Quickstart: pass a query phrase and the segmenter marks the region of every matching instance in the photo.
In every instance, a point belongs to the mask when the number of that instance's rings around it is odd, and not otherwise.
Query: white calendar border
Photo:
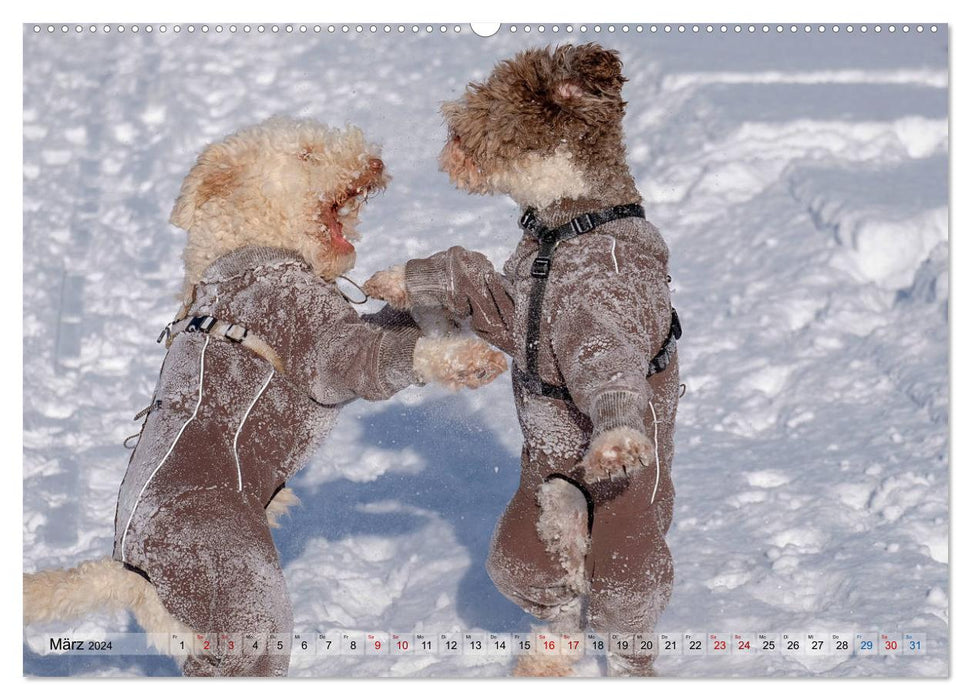
[[[874,6],[823,0],[797,7],[790,5],[781,10],[777,2],[735,2],[728,8],[722,3],[706,0],[693,3],[626,5],[622,21],[636,21],[635,13],[651,21],[687,21],[784,19],[794,21],[872,22],[880,18],[952,21],[955,14],[950,2],[926,0],[918,5],[892,0]],[[84,19],[121,19],[128,21],[207,19],[214,14],[235,20],[266,19],[268,12],[294,20],[311,13],[325,14],[325,10],[309,4],[278,0],[269,11],[265,3],[237,2],[220,8],[173,0],[161,6],[116,1],[85,3]],[[473,17],[453,18],[455,5],[437,1],[403,12],[400,3],[377,0],[354,8],[354,21],[382,21],[425,17],[431,11],[436,19],[532,21],[536,18],[523,16],[527,6],[519,1],[496,0],[485,6],[469,6],[460,11]],[[39,7],[29,4],[15,4],[16,17],[6,23],[9,34],[4,44],[4,94],[17,93],[22,75],[20,28],[15,23],[78,18],[78,3],[54,0]],[[609,9],[601,2],[595,9],[588,3],[554,3],[547,1],[529,5],[544,21],[585,17],[610,21],[598,14]],[[791,683],[780,684],[741,680],[733,682],[733,688],[753,697],[776,695],[781,691],[796,698],[818,696],[819,684]],[[409,686],[424,697],[454,699],[456,692],[468,693],[471,688],[453,680],[409,681]],[[926,681],[919,679],[906,683],[876,680],[882,700],[923,692]],[[6,629],[20,623],[20,577],[14,568],[8,604],[2,607]],[[7,489],[7,533],[22,531],[21,498],[16,489]],[[30,694],[36,700],[52,697],[62,698],[73,689],[71,678],[51,685],[31,683]],[[329,691],[359,693],[363,690],[387,691],[387,681],[333,681]],[[10,212],[22,205],[20,175],[12,168],[7,169],[5,190]],[[7,317],[18,318],[21,311],[16,290],[22,279],[22,274],[8,275],[3,296],[9,306]],[[14,421],[3,441],[10,465],[22,459],[19,421]],[[142,698],[171,697],[172,685],[141,682],[137,691]],[[21,652],[12,648],[3,657],[8,678],[22,677]],[[965,332],[968,324],[952,323],[952,348],[958,357],[967,346]],[[953,432],[951,464],[961,464],[967,440],[960,431]],[[6,135],[18,135],[22,125],[20,112],[11,107],[5,117]],[[951,591],[957,590],[957,580],[966,580],[966,558],[951,561]],[[7,537],[3,543],[9,562],[22,559],[23,551],[16,537]],[[20,260],[21,242],[15,235],[5,238],[5,260]],[[965,647],[962,635],[949,635],[950,659],[962,659]],[[956,122],[958,112],[966,112],[962,91],[952,82],[952,114]],[[99,691],[120,687],[117,680],[85,679],[85,688]],[[952,364],[952,387],[967,386],[965,364]],[[963,284],[952,286],[953,309],[965,310]],[[967,514],[952,509],[952,529],[966,532]],[[955,684],[935,682],[932,690],[936,697],[954,695]],[[964,629],[965,605],[954,609],[949,624]],[[961,201],[951,200],[951,216],[954,228],[960,230]],[[965,403],[953,400],[950,426],[958,423]],[[953,159],[954,182],[958,182],[963,169],[961,157]],[[847,689],[847,681],[837,680],[826,684],[826,691]],[[872,692],[874,685],[850,681],[852,690]],[[950,492],[968,474],[954,470]],[[13,369],[11,380],[22,384],[22,364]],[[956,66],[965,52],[952,46],[952,60]],[[10,413],[23,414],[19,398],[13,399]],[[964,156],[963,139],[953,138],[954,147],[961,144],[954,156]],[[678,687],[691,691],[694,681],[681,680]],[[570,697],[570,686],[557,685],[559,693]],[[589,697],[590,685],[575,691]],[[534,681],[532,688],[554,682]],[[216,688],[229,681],[214,681]],[[314,15],[306,21],[323,19]]]

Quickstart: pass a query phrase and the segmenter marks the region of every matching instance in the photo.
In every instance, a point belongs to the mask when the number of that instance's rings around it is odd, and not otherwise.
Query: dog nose
[[[378,175],[382,173],[384,169],[384,164],[382,160],[378,158],[370,158],[368,162],[368,168],[373,174]]]

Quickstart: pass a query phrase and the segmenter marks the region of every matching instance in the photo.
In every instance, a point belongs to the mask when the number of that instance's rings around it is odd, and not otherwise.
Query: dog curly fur
[[[619,55],[591,43],[577,46],[563,45],[551,50],[540,48],[523,51],[514,58],[499,62],[485,82],[470,84],[461,99],[443,104],[442,111],[450,133],[440,158],[440,166],[459,188],[478,194],[504,193],[520,204],[541,209],[558,200],[593,198],[608,201],[640,201],[627,165],[621,122],[626,104],[620,96],[625,80]]]
[[[354,228],[367,195],[383,189],[389,181],[376,148],[366,143],[362,130],[352,126],[341,130],[310,121],[278,117],[244,130],[204,149],[185,180],[169,221],[189,233],[184,253],[186,288],[193,286],[210,263],[224,254],[247,245],[268,245],[297,251],[325,280],[333,280],[353,267],[356,255],[339,238],[350,240],[359,238]],[[335,232],[336,212],[349,201],[353,205],[339,216],[342,232]]]

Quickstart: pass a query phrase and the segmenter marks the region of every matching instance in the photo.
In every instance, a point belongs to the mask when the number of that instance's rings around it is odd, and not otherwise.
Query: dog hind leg
[[[663,504],[670,503],[669,481],[662,480],[657,501],[650,506],[650,498],[654,488],[654,480],[649,472],[636,473],[630,485],[610,502],[609,507],[598,508],[593,528],[591,561],[593,568],[589,598],[590,628],[602,635],[613,633],[633,634],[653,632],[673,590],[674,573],[672,556],[665,540],[667,518]],[[635,676],[654,675],[654,657],[607,651],[607,675]]]
[[[537,500],[540,511],[536,527],[539,537],[546,545],[547,551],[557,557],[567,576],[566,583],[580,593],[586,590],[585,561],[590,545],[588,525],[588,507],[586,499],[578,488],[561,478],[553,478],[546,482],[538,489]],[[581,619],[567,616],[564,622],[579,624]],[[557,631],[580,631],[578,626],[569,630],[565,628]]]
[[[495,544],[506,543],[505,547],[494,545],[491,574],[502,592],[526,610],[546,623],[541,629],[556,633],[570,632],[577,633],[583,629],[583,595],[586,589],[585,560],[589,547],[587,502],[582,493],[573,485],[562,479],[552,479],[541,485],[529,501],[515,498],[497,532]],[[551,677],[573,675],[572,660],[569,656],[548,655],[537,649],[535,653],[521,656],[512,672],[515,677]],[[521,544],[526,541],[535,543],[530,549],[542,548],[540,552],[517,552],[532,563],[545,562],[544,566],[522,579],[522,574],[532,569],[512,564],[516,543]],[[531,524],[528,540],[524,538],[526,532],[513,534],[514,523]],[[524,504],[529,506],[529,517],[515,517],[525,515],[519,510]],[[504,567],[497,566],[502,559],[507,563]],[[518,572],[519,576],[509,576],[509,572]]]
[[[275,653],[266,647],[265,634],[289,635],[293,624],[291,607],[285,581],[263,508],[255,507],[240,510],[232,499],[216,491],[202,490],[187,493],[144,524],[139,543],[139,567],[147,572],[167,609],[198,633],[256,634],[265,636],[261,647],[252,654],[237,654],[220,649],[214,654],[190,655],[183,663],[183,673],[192,676],[286,676],[290,653]]]

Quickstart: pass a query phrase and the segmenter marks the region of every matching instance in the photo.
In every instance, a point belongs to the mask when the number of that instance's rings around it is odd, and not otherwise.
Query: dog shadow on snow
[[[395,537],[421,529],[428,524],[428,517],[406,512],[369,512],[361,506],[386,500],[436,513],[452,528],[456,539],[471,561],[459,584],[456,595],[456,607],[462,629],[480,628],[496,632],[528,630],[530,617],[496,590],[484,567],[492,534],[501,513],[519,484],[519,457],[498,441],[490,429],[479,425],[460,396],[443,396],[412,407],[390,402],[379,411],[359,418],[362,430],[361,442],[386,450],[409,451],[419,456],[424,467],[417,473],[386,473],[374,481],[359,483],[344,478],[322,484],[312,492],[300,487],[299,479],[292,484],[301,500],[274,534],[284,568],[301,555],[308,539],[320,537],[332,542],[356,534]]]

